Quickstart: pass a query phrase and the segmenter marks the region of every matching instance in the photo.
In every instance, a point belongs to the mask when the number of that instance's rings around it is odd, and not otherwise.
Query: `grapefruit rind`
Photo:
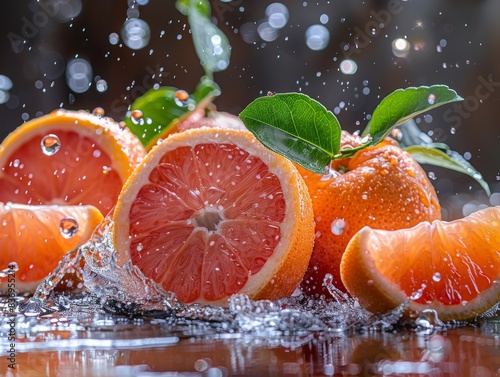
[[[113,238],[115,247],[119,254],[118,265],[130,264],[129,210],[139,191],[148,181],[149,174],[165,154],[181,147],[194,147],[200,144],[231,144],[262,160],[272,174],[277,176],[281,184],[286,202],[285,218],[280,225],[282,236],[272,254],[259,272],[249,277],[247,282],[238,293],[249,295],[252,299],[274,299],[290,295],[296,288],[302,279],[311,255],[314,238],[314,224],[311,200],[304,182],[291,162],[269,150],[259,143],[250,132],[243,130],[223,129],[202,127],[173,134],[153,148],[138,167],[133,172],[124,185],[113,214],[114,230]],[[228,297],[214,301],[208,301],[203,297],[199,297],[194,303],[217,305],[226,305]]]
[[[487,310],[500,301],[500,240],[498,236],[500,225],[500,207],[492,207],[474,213],[463,219],[448,222],[444,221],[423,222],[412,228],[392,231],[373,229],[365,227],[355,234],[349,243],[341,260],[341,276],[346,289],[366,309],[375,314],[383,314],[406,302],[406,314],[419,313],[427,309],[435,310],[442,321],[471,319]],[[483,259],[482,265],[485,270],[490,270],[490,286],[483,288],[473,299],[448,305],[436,297],[430,302],[422,303],[418,301],[420,296],[428,290],[435,295],[432,278],[426,280],[427,284],[411,292],[405,292],[401,286],[386,276],[391,268],[411,269],[414,263],[421,263],[423,256],[406,256],[405,251],[410,248],[429,249],[429,245],[439,245],[449,238],[458,236],[463,245],[453,250],[457,258],[463,258],[481,270],[481,266],[475,263],[474,255],[466,255],[467,247],[478,240],[478,236],[491,247],[479,250],[483,255],[477,258]],[[428,272],[431,277],[434,272],[434,265],[444,262],[442,252],[436,248],[422,261],[428,264]],[[458,287],[461,277],[459,272],[445,271],[440,278],[455,281]],[[383,240],[391,246],[374,251],[379,244],[378,240]],[[376,261],[377,253],[383,254],[383,260]],[[399,243],[398,239],[407,239],[409,244]],[[461,238],[462,232],[467,237]],[[381,267],[387,261],[391,262]],[[474,233],[474,240],[470,235]]]
[[[3,166],[10,153],[6,152],[17,150],[23,143],[37,135],[42,137],[57,129],[73,127],[74,131],[98,141],[100,146],[109,154],[112,159],[114,166],[124,182],[128,176],[136,165],[141,161],[145,154],[145,150],[138,138],[127,129],[121,129],[119,125],[113,120],[107,117],[99,117],[83,110],[73,111],[58,109],[46,115],[31,120],[18,127],[5,138],[0,146],[0,166]],[[114,158],[117,151],[129,158]],[[84,127],[77,127],[79,125]]]

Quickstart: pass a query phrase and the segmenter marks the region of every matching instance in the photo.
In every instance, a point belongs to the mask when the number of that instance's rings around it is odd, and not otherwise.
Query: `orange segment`
[[[471,318],[489,308],[500,300],[500,207],[492,207],[474,213],[465,218],[451,222],[438,221],[422,223],[412,228],[393,231],[376,230],[365,227],[352,238],[342,258],[341,267],[342,280],[349,293],[358,298],[361,304],[368,310],[375,313],[383,313],[397,306],[413,295],[414,300],[410,302],[409,309],[420,311],[427,308],[435,309],[442,320]]]
[[[18,264],[19,269],[15,276],[15,288],[20,292],[33,291],[36,287],[56,266],[65,253],[74,249],[89,239],[95,227],[102,221],[103,217],[97,208],[89,205],[81,206],[60,206],[56,205],[44,206],[32,206],[17,204],[6,204],[0,203],[0,269],[6,269],[9,263],[14,262]],[[7,292],[7,278],[0,278],[0,291]]]
[[[203,127],[172,135],[153,149],[126,182],[118,200],[113,219],[115,224],[114,243],[120,255],[119,264],[129,261],[166,290],[175,292],[182,302],[224,304],[233,293],[245,293],[256,299],[272,299],[290,295],[301,281],[311,254],[314,236],[314,225],[311,202],[305,185],[297,170],[289,161],[265,148],[247,131]]]
[[[140,142],[128,129],[121,129],[118,124],[108,118],[102,118],[83,111],[74,111],[56,110],[48,115],[29,121],[16,129],[0,144],[0,201],[37,205],[42,204],[90,204],[96,206],[102,213],[106,213],[113,207],[123,183],[146,153]]]

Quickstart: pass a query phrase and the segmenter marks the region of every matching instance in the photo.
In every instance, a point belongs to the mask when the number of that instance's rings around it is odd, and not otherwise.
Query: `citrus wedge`
[[[273,299],[290,295],[301,281],[311,255],[314,237],[314,225],[311,201],[304,182],[292,163],[261,145],[250,132],[242,130],[230,130],[202,127],[174,134],[152,149],[126,182],[120,195],[113,215],[114,225],[114,245],[119,254],[118,263],[122,265],[129,261],[166,290],[176,293],[179,299],[186,303],[219,304],[224,305],[231,294],[244,293],[255,299]]]
[[[126,128],[122,129],[118,124],[109,118],[96,116],[84,111],[73,111],[57,110],[49,114],[25,123],[9,134],[0,146],[0,202],[11,202],[35,205],[46,204],[92,204],[105,214],[113,207],[123,184],[134,168],[145,155],[145,151],[139,140]]]
[[[75,206],[42,205],[36,206],[0,203],[0,269],[8,269],[9,264],[13,262],[17,263],[18,270],[10,280],[6,277],[0,279],[0,292],[7,292],[7,282],[11,283],[17,292],[33,292],[38,285],[57,265],[66,252],[70,251],[79,246],[89,239],[95,227],[102,221],[103,217],[97,208],[89,205]]]
[[[412,228],[392,231],[378,230],[365,227],[355,234],[349,243],[341,261],[341,274],[342,280],[349,293],[358,299],[361,305],[373,313],[383,313],[412,298],[408,305],[408,309],[420,312],[425,309],[435,309],[441,320],[456,320],[469,319],[490,308],[500,300],[500,207],[492,207],[474,213],[465,218],[449,222],[441,221],[423,222]]]

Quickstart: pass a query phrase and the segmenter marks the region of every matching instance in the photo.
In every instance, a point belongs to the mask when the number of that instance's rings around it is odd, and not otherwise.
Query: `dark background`
[[[229,68],[213,76],[222,89],[222,95],[214,102],[219,109],[237,114],[252,100],[269,92],[301,91],[317,99],[336,114],[344,128],[352,132],[363,127],[381,98],[401,87],[438,84],[447,84],[466,99],[462,107],[444,106],[417,118],[419,125],[437,141],[446,143],[453,149],[465,155],[482,174],[494,193],[489,199],[473,179],[463,175],[428,166],[423,167],[436,176],[434,183],[440,195],[444,218],[460,217],[484,206],[500,204],[500,156],[498,149],[500,130],[497,121],[500,110],[500,86],[486,85],[485,81],[500,81],[500,25],[497,21],[500,10],[499,0],[469,1],[462,0],[376,1],[361,0],[299,1],[280,1],[288,8],[289,18],[275,40],[265,41],[256,34],[242,38],[242,31],[254,30],[266,17],[266,8],[273,1],[237,0],[229,2],[211,0],[213,20],[229,38],[232,46],[232,56]],[[91,110],[99,105],[115,120],[122,120],[129,102],[155,84],[174,86],[192,92],[203,72],[195,53],[186,18],[176,10],[174,0],[99,0],[20,0],[9,2],[9,8],[0,14],[0,73],[14,82],[11,90],[0,92],[1,138],[25,121],[59,108]],[[119,32],[131,9],[151,28],[150,42],[142,49],[132,50],[120,42],[113,46],[108,35]],[[66,83],[67,62],[74,58],[84,58],[92,67],[92,83],[84,93],[74,93]],[[305,32],[310,25],[319,24],[321,15],[330,34],[328,45],[320,51],[313,51],[306,45]],[[395,57],[391,43],[398,38],[406,38],[411,46],[406,57]],[[354,60],[358,67],[356,74],[346,75],[340,71],[340,62],[347,58]],[[103,92],[98,91],[96,82],[103,78],[109,87]],[[357,40],[359,49],[345,53],[342,46],[346,44],[353,46]]]

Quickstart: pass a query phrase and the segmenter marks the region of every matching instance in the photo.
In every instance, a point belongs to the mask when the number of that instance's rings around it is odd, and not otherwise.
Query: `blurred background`
[[[485,206],[500,205],[500,128],[496,122],[500,113],[500,24],[496,21],[500,11],[499,0],[401,0],[299,1],[211,0],[212,20],[228,37],[232,46],[231,60],[227,68],[213,76],[223,92],[215,101],[217,109],[237,114],[252,100],[269,92],[302,92],[317,99],[337,116],[344,129],[353,132],[364,128],[370,115],[382,98],[398,88],[445,83],[466,99],[460,104],[443,106],[416,118],[417,125],[436,141],[445,143],[468,159],[490,185],[493,193],[489,198],[473,179],[464,175],[424,165],[439,194],[445,219],[461,217]],[[204,72],[195,53],[186,17],[176,10],[174,0],[17,0],[0,14],[0,134],[2,138],[22,123],[58,108],[91,110],[101,106],[108,116],[120,121],[133,100],[155,85],[173,86],[192,92]]]

